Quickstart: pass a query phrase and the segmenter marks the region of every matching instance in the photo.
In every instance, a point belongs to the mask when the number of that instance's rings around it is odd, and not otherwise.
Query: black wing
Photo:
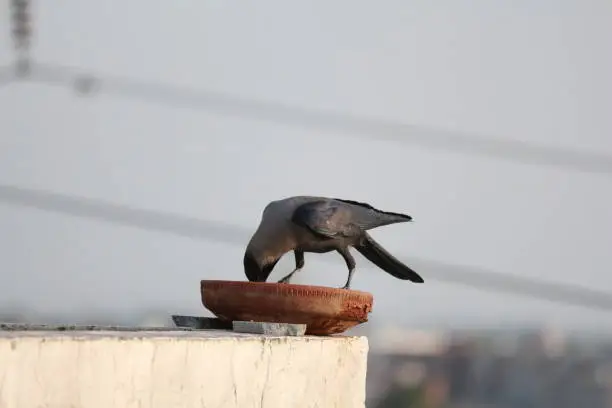
[[[354,222],[353,215],[350,208],[344,205],[328,200],[321,200],[303,204],[296,208],[292,216],[292,222],[303,227],[307,228],[317,235],[328,238],[349,237],[356,236],[362,233],[362,230],[358,224]]]

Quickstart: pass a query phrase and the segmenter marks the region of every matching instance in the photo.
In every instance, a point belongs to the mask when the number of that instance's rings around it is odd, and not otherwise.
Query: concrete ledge
[[[361,408],[365,406],[365,383],[368,345],[366,337],[271,337],[215,331],[129,332],[17,332],[0,332],[0,407],[5,408],[137,408],[225,408],[276,407],[280,408],[333,407]]]

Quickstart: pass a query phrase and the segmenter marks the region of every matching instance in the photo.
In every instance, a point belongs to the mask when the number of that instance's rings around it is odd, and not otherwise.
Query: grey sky
[[[88,2],[69,0],[50,3],[36,2],[36,60],[72,65],[101,72],[341,112],[379,117],[424,126],[612,154],[612,90],[611,3],[604,1],[548,1],[350,2],[290,4],[277,1],[242,4],[184,1],[174,6],[155,0]],[[0,88],[0,183],[50,190],[147,208],[163,210],[255,228],[264,205],[271,199],[296,194],[321,194],[363,200],[383,208],[413,214],[416,223],[383,228],[373,234],[392,251],[406,257],[410,255],[612,290],[610,242],[612,238],[612,177],[427,150],[389,142],[371,142],[320,131],[219,116],[200,110],[184,110],[103,95],[78,99],[68,90],[21,83]],[[0,306],[20,304],[58,313],[92,309],[127,311],[151,306],[178,312],[200,312],[198,281],[202,278],[243,279],[241,247],[207,243],[3,205],[0,209],[0,237],[4,272],[0,273]],[[609,319],[604,313],[482,292],[431,281],[419,286],[397,281],[380,271],[357,269],[354,289],[369,289],[377,297],[372,321],[388,321],[393,315],[408,323],[495,323],[502,320],[551,321],[571,327],[597,327]],[[299,282],[340,286],[346,277],[341,258],[332,267],[311,254]],[[7,29],[0,39],[0,62],[13,60]],[[279,278],[292,264],[287,256],[272,275]],[[335,178],[325,177],[331,167]],[[368,261],[357,256],[358,266]]]

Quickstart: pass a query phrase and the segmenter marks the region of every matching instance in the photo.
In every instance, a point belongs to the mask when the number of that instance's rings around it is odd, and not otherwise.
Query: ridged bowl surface
[[[231,321],[251,321],[302,324],[307,324],[306,334],[315,335],[327,335],[341,333],[352,327],[367,321],[373,305],[373,297],[370,293],[353,290],[347,290],[318,286],[240,281],[201,280],[201,295],[203,305],[220,319]]]

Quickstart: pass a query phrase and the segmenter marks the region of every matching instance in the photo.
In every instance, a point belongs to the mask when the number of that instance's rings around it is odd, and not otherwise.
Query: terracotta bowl
[[[341,333],[354,326],[367,321],[372,308],[373,298],[371,293],[317,286],[239,281],[201,280],[201,295],[203,305],[220,319],[230,321],[251,321],[302,324],[307,324],[306,334],[315,335],[325,335]]]

